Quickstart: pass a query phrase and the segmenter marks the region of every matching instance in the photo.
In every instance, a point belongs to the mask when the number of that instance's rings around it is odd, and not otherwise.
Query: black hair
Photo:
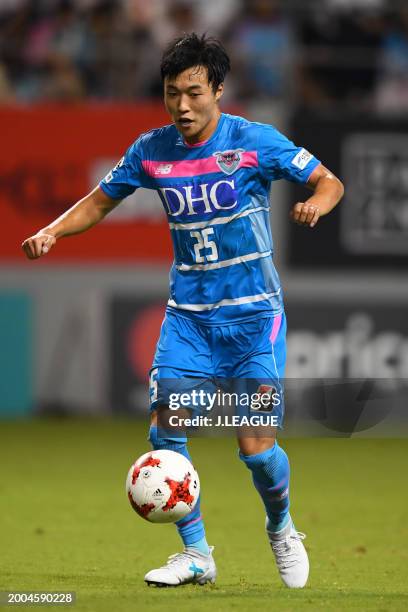
[[[214,92],[217,90],[219,85],[224,82],[225,77],[230,68],[230,60],[226,51],[221,43],[218,39],[212,37],[208,37],[204,33],[200,38],[195,32],[185,35],[173,41],[168,45],[163,54],[160,67],[162,80],[168,77],[175,77],[186,69],[197,66],[202,66],[206,67],[208,75],[208,83],[211,84]]]

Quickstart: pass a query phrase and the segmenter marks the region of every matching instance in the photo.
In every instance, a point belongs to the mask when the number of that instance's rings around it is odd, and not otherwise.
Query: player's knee
[[[164,450],[168,449],[177,452],[183,452],[186,446],[187,440],[186,436],[171,437],[161,434],[157,426],[155,425],[151,425],[149,430],[149,434],[148,438],[154,450]]]
[[[251,438],[242,438],[238,439],[239,448],[242,454],[246,456],[256,455],[265,451],[273,447],[275,443],[275,439],[273,437],[261,438]]]

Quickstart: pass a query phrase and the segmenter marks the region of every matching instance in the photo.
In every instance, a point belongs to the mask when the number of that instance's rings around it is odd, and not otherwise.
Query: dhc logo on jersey
[[[206,183],[191,185],[177,185],[172,187],[158,188],[169,215],[174,216],[180,216],[203,215],[207,213],[212,213],[218,210],[228,210],[237,206],[237,195],[234,180],[224,180],[210,181]]]
[[[244,149],[238,149],[234,150],[229,150],[221,152],[219,151],[212,154],[216,158],[216,162],[221,171],[228,175],[233,174],[237,168],[238,168],[242,158],[242,154],[244,151]]]

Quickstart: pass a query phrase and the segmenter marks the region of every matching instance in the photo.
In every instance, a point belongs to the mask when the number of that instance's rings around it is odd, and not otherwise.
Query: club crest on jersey
[[[221,171],[228,175],[233,174],[237,168],[238,168],[242,158],[242,154],[244,151],[244,149],[234,149],[236,150],[219,151],[212,154],[216,158],[216,162]]]

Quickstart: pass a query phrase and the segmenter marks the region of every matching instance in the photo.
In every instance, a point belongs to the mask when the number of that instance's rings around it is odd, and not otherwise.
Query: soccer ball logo
[[[200,490],[200,486],[198,474],[188,459],[178,453],[167,450],[150,451],[142,456],[130,467],[126,481],[126,490],[129,501],[135,511],[143,518],[154,523],[163,523],[176,522],[191,512],[197,502]]]

